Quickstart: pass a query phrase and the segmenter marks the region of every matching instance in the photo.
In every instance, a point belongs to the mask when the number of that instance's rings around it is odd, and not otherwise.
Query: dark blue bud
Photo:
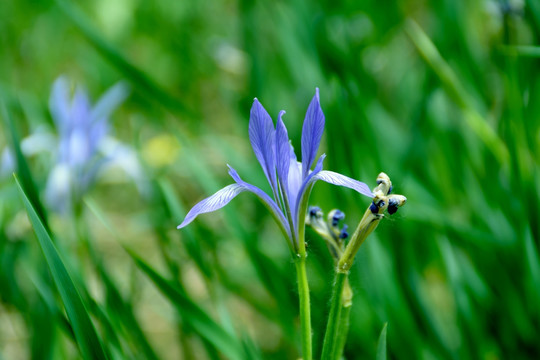
[[[393,186],[390,186],[389,191],[388,189],[387,195],[391,194],[392,190],[393,190]]]
[[[385,206],[385,204],[384,200],[381,199],[381,201],[380,199],[376,205],[378,205],[376,206],[380,208]]]
[[[340,240],[341,239],[344,239],[348,238],[349,235],[347,230],[348,228],[349,227],[345,224],[342,229],[339,235]]]
[[[310,206],[308,212],[309,210],[309,215],[312,217],[316,217],[314,216],[318,215],[316,214],[322,210],[318,207],[316,206]]]
[[[369,208],[370,210],[373,214],[377,214],[379,209],[378,208],[377,206],[373,201]]]
[[[398,202],[396,199],[392,198],[390,198],[389,201],[388,209],[388,213],[391,215],[397,212],[398,208]]]
[[[332,226],[334,226],[334,227],[338,225],[339,221],[345,218],[345,214],[341,211],[340,210],[336,210],[333,215],[332,220]]]

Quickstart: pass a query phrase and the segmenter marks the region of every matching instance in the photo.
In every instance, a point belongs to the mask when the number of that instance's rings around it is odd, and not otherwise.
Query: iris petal
[[[364,183],[353,179],[341,174],[331,171],[323,170],[318,173],[314,176],[313,181],[321,180],[331,184],[346,187],[355,190],[361,194],[373,199],[374,195],[368,186]]]
[[[228,165],[229,167],[229,175],[234,179],[237,184],[242,186],[246,190],[251,192],[257,196],[267,208],[270,211],[278,225],[287,237],[289,239],[291,239],[291,234],[288,228],[286,219],[283,213],[277,204],[266,193],[257,187],[242,180],[238,174],[235,169]]]
[[[312,184],[312,183],[317,180],[312,179],[321,171],[322,171],[323,162],[326,156],[326,154],[322,154],[324,155],[321,155],[314,169],[308,176],[304,181],[298,192],[297,196],[296,205],[296,209],[299,209],[299,207],[302,201],[305,201],[306,189],[307,191],[308,186]]]
[[[247,190],[245,187],[239,184],[231,184],[220,190],[211,196],[205,199],[198,203],[190,210],[181,224],[176,228],[178,229],[182,228],[186,226],[190,223],[200,214],[205,213],[212,212],[221,208],[228,204],[232,199],[242,192]]]
[[[67,79],[64,77],[59,77],[54,83],[52,87],[51,96],[49,102],[49,106],[52,117],[55,122],[56,126],[61,133],[66,131],[69,123],[70,108],[69,99],[69,87]]]
[[[121,82],[116,84],[105,92],[95,104],[91,110],[90,116],[93,122],[108,118],[111,113],[126,99],[129,94],[129,88],[127,84]]]
[[[304,211],[307,207],[307,199],[309,196],[310,190],[316,181],[321,180],[331,184],[350,188],[368,197],[372,198],[374,195],[366,184],[335,172],[322,170],[323,161],[325,157],[324,153],[319,159],[315,168],[304,181],[298,193],[298,197],[296,203],[297,214],[295,216],[295,226],[297,226],[299,217],[304,215]]]
[[[301,143],[302,149],[302,158],[303,170],[302,172],[304,180],[308,176],[311,166],[316,156],[320,143],[324,129],[325,122],[325,118],[320,105],[319,98],[319,91],[316,87],[316,92],[307,110],[303,126]]]
[[[288,193],[289,201],[291,209],[291,213],[295,213],[296,209],[296,202],[300,189],[302,185],[302,163],[298,162],[294,153],[294,150],[291,145],[290,152],[290,160],[288,180]]]
[[[70,114],[70,120],[72,128],[85,129],[89,129],[90,123],[90,117],[91,105],[90,100],[86,92],[82,87],[78,87],[73,97],[71,105]]]
[[[103,95],[101,97],[93,107],[90,113],[90,124],[89,135],[90,141],[94,148],[105,136],[109,131],[108,119],[111,113],[126,99],[129,94],[129,88],[127,84],[120,82],[112,87]]]
[[[275,172],[275,129],[271,118],[264,108],[257,99],[255,99],[250,112],[249,131],[249,135],[253,150],[275,194],[277,188]]]
[[[282,120],[282,116],[286,111],[281,111],[278,117],[278,121],[276,127],[276,159],[278,179],[279,179],[284,192],[287,193],[288,189],[288,181],[290,161],[290,147],[288,135],[287,130]]]

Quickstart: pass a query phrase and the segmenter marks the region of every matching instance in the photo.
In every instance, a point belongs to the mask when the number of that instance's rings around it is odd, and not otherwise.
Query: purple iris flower
[[[89,188],[95,181],[96,175],[106,162],[114,158],[108,154],[104,156],[97,156],[103,152],[103,147],[109,139],[109,115],[124,101],[128,94],[126,85],[119,83],[110,89],[92,106],[86,92],[81,88],[77,88],[72,98],[68,78],[60,77],[54,82],[49,104],[52,117],[58,131],[58,146],[56,156],[56,164],[50,172],[46,192],[47,201],[55,208],[64,212],[72,201],[77,201]]]
[[[99,143],[108,135],[109,129],[108,118],[111,112],[115,109],[124,101],[128,94],[126,87],[122,82],[114,86],[105,93],[93,107],[86,93],[81,87],[77,89],[72,99],[70,99],[70,90],[67,78],[61,77],[54,82],[50,102],[50,108],[52,116],[59,133],[58,162],[67,164],[70,168],[81,168],[88,164],[98,151]]]
[[[299,227],[303,225],[309,195],[314,184],[318,179],[329,183],[350,188],[370,198],[374,196],[366,184],[335,172],[322,170],[324,154],[319,157],[313,170],[311,169],[316,157],[324,128],[325,118],[320,105],[318,88],[307,110],[303,126],[301,143],[302,151],[302,162],[298,162],[293,148],[290,143],[285,125],[282,119],[285,111],[279,112],[277,124],[275,128],[272,119],[256,98],[253,103],[250,114],[249,129],[249,135],[253,150],[269,182],[272,192],[273,198],[257,187],[242,180],[236,171],[229,165],[229,174],[236,183],[227,186],[195,205],[188,213],[178,229],[184,227],[194,220],[199,214],[215,211],[225,206],[235,197],[242,192],[247,191],[254,193],[270,211],[280,228],[289,240],[293,249],[298,250]]]

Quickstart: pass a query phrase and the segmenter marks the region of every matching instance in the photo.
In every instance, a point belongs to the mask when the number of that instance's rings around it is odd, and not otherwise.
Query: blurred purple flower
[[[248,191],[254,193],[270,211],[281,229],[290,241],[293,248],[297,250],[299,233],[299,222],[304,218],[309,195],[314,184],[318,179],[336,185],[348,187],[368,197],[373,197],[372,192],[366,184],[334,172],[322,170],[324,155],[320,156],[313,170],[311,168],[315,160],[324,128],[325,118],[320,105],[318,88],[307,110],[303,126],[301,143],[302,147],[302,162],[298,162],[294,150],[289,141],[287,130],[282,119],[284,111],[279,112],[276,128],[269,115],[256,98],[250,111],[249,135],[253,150],[267,178],[273,193],[273,198],[257,187],[243,181],[234,169],[229,166],[229,174],[235,182],[195,205],[188,213],[178,229],[186,226],[200,214],[214,211],[223,207],[241,192]]]
[[[86,92],[78,87],[71,99],[69,80],[62,76],[54,82],[49,103],[51,114],[58,131],[58,144],[56,158],[56,164],[49,174],[49,178],[47,183],[46,196],[48,203],[58,210],[63,211],[73,203],[79,200],[95,181],[97,175],[104,165],[111,162],[121,166],[123,170],[137,179],[141,173],[136,156],[131,149],[108,136],[109,130],[108,116],[126,99],[128,92],[127,86],[120,82],[111,88],[92,106]]]

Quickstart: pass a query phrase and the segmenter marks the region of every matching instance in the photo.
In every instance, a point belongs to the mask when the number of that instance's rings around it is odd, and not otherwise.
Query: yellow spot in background
[[[168,166],[175,162],[179,154],[180,149],[180,145],[175,136],[164,134],[153,137],[144,144],[142,150],[142,156],[146,163],[151,166],[157,168]]]

